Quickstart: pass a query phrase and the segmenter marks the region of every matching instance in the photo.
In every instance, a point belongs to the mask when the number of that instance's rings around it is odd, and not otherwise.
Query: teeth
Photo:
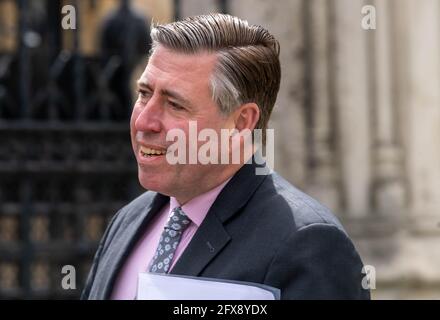
[[[148,148],[141,145],[140,150],[143,155],[149,155],[147,156],[154,155],[162,155],[166,153],[166,151],[162,151],[155,149]]]

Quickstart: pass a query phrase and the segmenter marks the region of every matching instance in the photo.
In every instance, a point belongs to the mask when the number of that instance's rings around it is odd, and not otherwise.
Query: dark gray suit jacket
[[[247,164],[240,169],[223,189],[210,209],[205,219],[172,270],[171,274],[207,277],[252,282],[269,285],[281,289],[281,299],[370,299],[370,293],[361,286],[363,264],[355,248],[338,220],[330,211],[315,200],[295,188],[276,173],[268,175],[255,175],[256,164]],[[152,218],[165,204],[170,198],[149,190],[120,210],[111,221],[100,243],[81,299],[108,299],[111,294],[116,277],[131,251]]]

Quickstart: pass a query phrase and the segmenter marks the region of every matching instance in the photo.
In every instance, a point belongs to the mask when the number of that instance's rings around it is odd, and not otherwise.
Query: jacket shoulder
[[[277,215],[275,220],[282,221],[283,224],[291,229],[298,230],[311,225],[318,224],[333,226],[346,233],[337,217],[331,211],[331,210],[312,197],[308,195],[291,184],[275,172],[267,177],[261,187],[256,194],[256,198],[259,203],[259,207],[270,211],[272,215]]]
[[[134,221],[140,218],[140,214],[139,213],[147,209],[153,202],[157,194],[156,192],[146,191],[120,209],[114,216],[111,230],[109,230],[109,237],[112,238],[115,233],[122,227],[122,228],[130,226]]]

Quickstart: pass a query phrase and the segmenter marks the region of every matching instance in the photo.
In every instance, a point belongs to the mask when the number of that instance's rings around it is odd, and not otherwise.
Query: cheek
[[[139,113],[140,113],[138,108],[135,107],[133,110],[130,120],[130,134],[132,145],[133,150],[136,152],[136,148],[135,139],[137,132],[136,128],[135,127],[135,123],[138,117]]]
[[[135,124],[138,117],[140,113],[139,106],[138,108],[135,104],[135,108],[134,106],[130,120],[130,126],[132,134],[136,129],[135,128]]]
[[[228,127],[228,124],[224,119],[219,117],[215,118],[214,117],[210,119],[201,124],[200,129],[207,128],[212,129],[217,132],[218,137],[220,140],[221,133],[221,129],[226,129],[231,126],[229,125]]]

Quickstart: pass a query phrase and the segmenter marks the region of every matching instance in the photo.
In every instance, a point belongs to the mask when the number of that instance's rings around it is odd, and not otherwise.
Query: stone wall
[[[376,289],[372,292],[374,298],[440,298],[440,42],[440,3],[436,0],[368,0],[280,0],[273,2],[258,0],[229,1],[229,12],[253,23],[265,26],[279,39],[281,46],[282,82],[271,125],[275,130],[275,168],[294,184],[317,198],[332,209],[341,219],[362,255],[364,263],[376,267]],[[182,12],[184,16],[215,11],[215,1],[182,0]],[[361,8],[366,5],[373,5],[376,11],[376,29],[364,30],[361,26]]]

